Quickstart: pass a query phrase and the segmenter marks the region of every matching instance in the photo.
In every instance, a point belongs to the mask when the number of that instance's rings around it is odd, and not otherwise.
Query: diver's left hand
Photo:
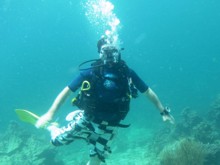
[[[163,121],[168,121],[172,124],[175,124],[175,120],[174,117],[170,114],[170,110],[167,106],[162,113],[161,113]]]
[[[36,123],[35,126],[37,128],[46,128],[50,123],[52,119],[53,115],[51,113],[47,112],[47,113],[40,117]]]

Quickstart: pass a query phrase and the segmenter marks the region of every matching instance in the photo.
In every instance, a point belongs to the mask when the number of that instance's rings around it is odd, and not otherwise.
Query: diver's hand
[[[40,117],[36,123],[35,126],[38,128],[43,128],[47,127],[52,119],[53,115],[52,114],[47,112],[47,113]]]
[[[175,124],[175,120],[174,117],[170,114],[170,110],[167,106],[162,113],[161,111],[161,113],[163,121],[168,121],[172,124]]]

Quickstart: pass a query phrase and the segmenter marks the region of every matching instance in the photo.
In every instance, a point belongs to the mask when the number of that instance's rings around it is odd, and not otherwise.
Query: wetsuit
[[[120,122],[127,114],[129,107],[130,99],[128,99],[129,81],[128,79],[131,79],[135,87],[142,93],[146,91],[148,87],[132,69],[127,68],[126,73],[120,72],[116,69],[114,67],[110,68],[103,68],[101,73],[98,77],[94,69],[91,69],[80,72],[80,74],[67,86],[74,92],[79,89],[84,81],[91,82],[91,91],[87,94],[90,97],[83,107],[81,111],[74,116],[72,120],[67,126],[62,128],[59,135],[52,139],[52,143],[55,145],[60,145],[67,144],[73,141],[78,138],[82,138],[91,144],[90,156],[98,155],[99,158],[104,161],[104,154],[111,151],[109,147],[109,141],[113,138],[114,134],[114,129],[119,126],[120,128]]]

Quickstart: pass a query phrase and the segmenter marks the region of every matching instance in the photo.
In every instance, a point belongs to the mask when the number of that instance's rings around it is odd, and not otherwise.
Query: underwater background
[[[75,142],[67,146],[56,148],[49,144],[50,137],[48,132],[36,129],[32,126],[21,122],[15,114],[15,109],[26,109],[40,115],[46,112],[59,92],[71,81],[78,72],[78,65],[85,61],[99,57],[96,46],[97,42],[108,27],[104,21],[98,15],[94,16],[91,10],[93,4],[100,2],[110,2],[114,7],[112,15],[120,20],[117,33],[121,46],[126,49],[122,52],[122,57],[127,63],[158,95],[163,104],[169,106],[172,114],[176,120],[176,124],[172,125],[163,122],[158,111],[145,97],[140,94],[138,99],[132,100],[130,111],[124,123],[131,123],[131,127],[126,129],[120,129],[112,145],[113,152],[107,160],[107,164],[132,165],[162,165],[207,164],[220,165],[220,146],[220,62],[220,1],[216,0],[141,0],[137,1],[95,0],[1,0],[0,5],[0,140],[0,161],[2,165],[21,164],[61,164],[65,165],[74,164],[86,164],[88,157],[87,144],[80,142]],[[71,106],[71,97],[61,109],[56,117],[58,122],[65,124],[65,116],[75,108]],[[192,151],[193,159],[183,151],[185,147],[187,152]]]

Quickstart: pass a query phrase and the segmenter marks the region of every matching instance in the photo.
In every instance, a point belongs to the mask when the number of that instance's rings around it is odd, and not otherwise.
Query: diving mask
[[[101,48],[100,53],[100,57],[102,61],[103,59],[104,64],[109,63],[118,63],[120,60],[120,54],[119,50],[113,45],[108,44],[104,45]]]

